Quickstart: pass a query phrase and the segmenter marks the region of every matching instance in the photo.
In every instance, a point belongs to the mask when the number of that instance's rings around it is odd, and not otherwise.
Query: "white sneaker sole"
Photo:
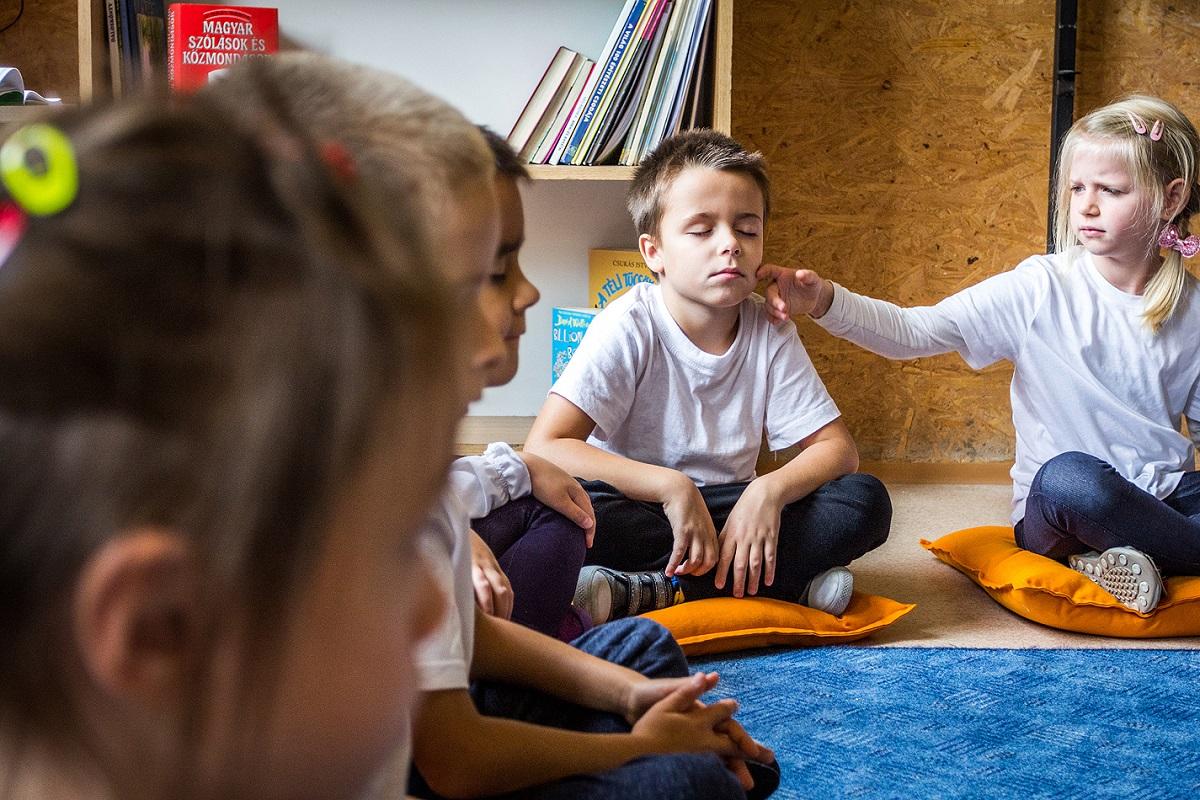
[[[1068,562],[1071,568],[1087,577],[1111,594],[1126,607],[1138,612],[1149,613],[1159,604],[1162,594],[1162,581],[1159,571],[1150,557],[1133,548],[1123,547],[1113,547],[1099,554],[1094,553],[1070,556]]]
[[[807,606],[835,616],[841,616],[847,608],[851,600],[853,592],[853,574],[846,567],[834,567],[815,576],[810,582],[800,603]]]

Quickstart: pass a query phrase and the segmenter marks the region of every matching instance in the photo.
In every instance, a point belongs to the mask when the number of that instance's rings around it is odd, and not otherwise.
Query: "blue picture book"
[[[578,347],[592,320],[599,310],[594,308],[553,307],[552,312],[551,356],[552,360],[552,384],[559,378],[570,359]]]

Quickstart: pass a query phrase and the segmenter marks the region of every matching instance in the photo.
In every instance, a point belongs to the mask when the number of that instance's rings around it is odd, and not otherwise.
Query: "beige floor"
[[[1007,485],[932,485],[888,484],[894,507],[892,531],[888,543],[853,564],[857,589],[917,604],[917,609],[863,644],[917,647],[1070,648],[1200,648],[1200,637],[1181,639],[1130,640],[1068,633],[1033,623],[1015,615],[991,600],[983,591],[956,570],[939,561],[918,543],[923,538],[931,540],[948,532],[972,526],[1007,523],[1011,488]]]

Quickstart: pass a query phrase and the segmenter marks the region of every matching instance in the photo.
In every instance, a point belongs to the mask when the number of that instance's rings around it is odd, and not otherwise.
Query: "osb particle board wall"
[[[917,0],[906,3],[760,0],[735,7],[733,86],[733,135],[767,155],[773,183],[773,215],[767,236],[767,257],[779,263],[810,267],[855,290],[905,305],[926,305],[1044,250],[1055,4],[1038,0]],[[801,336],[849,424],[864,460],[922,462],[992,462],[1012,459],[1013,439],[1008,392],[1011,369],[1006,363],[973,373],[956,354],[894,363],[830,337],[808,320],[800,320]],[[1200,48],[1190,37],[1200,20],[1197,3],[1179,3],[1184,13],[1158,2],[1084,2],[1081,9],[1079,61],[1082,111],[1132,89],[1156,90],[1200,115],[1200,94],[1189,83]]]

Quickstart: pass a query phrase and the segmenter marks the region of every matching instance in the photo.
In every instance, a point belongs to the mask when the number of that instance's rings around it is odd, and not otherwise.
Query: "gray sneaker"
[[[1113,547],[1101,553],[1092,552],[1068,557],[1069,566],[1094,582],[1118,599],[1124,606],[1138,612],[1147,613],[1153,611],[1161,599],[1163,587],[1161,575],[1151,558],[1138,550],[1128,547]]]
[[[800,604],[840,617],[849,605],[853,591],[853,575],[846,567],[838,566],[820,573],[811,579],[799,600]]]
[[[670,580],[661,572],[625,572],[600,566],[586,566],[581,570],[572,604],[587,613],[597,625],[608,621],[668,607],[673,604],[675,593]]]

